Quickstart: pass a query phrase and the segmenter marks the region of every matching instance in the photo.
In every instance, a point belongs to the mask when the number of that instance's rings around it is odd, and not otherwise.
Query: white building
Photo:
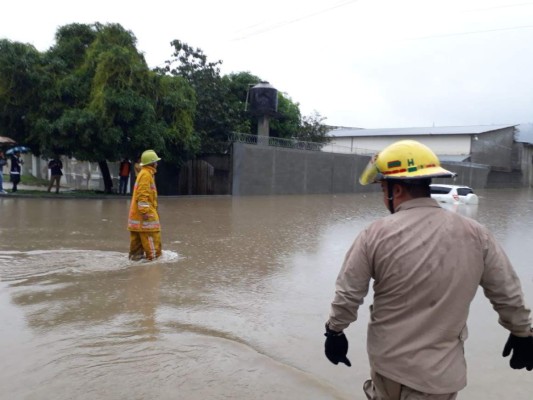
[[[472,153],[475,146],[475,142],[485,138],[488,133],[505,135],[511,133],[516,125],[482,125],[478,126],[427,127],[370,129],[352,128],[340,128],[332,130],[327,134],[332,137],[331,142],[322,149],[329,152],[329,146],[344,147],[349,153],[364,154],[372,154],[399,140],[410,139],[416,140],[428,146],[438,155],[464,156],[469,157]]]

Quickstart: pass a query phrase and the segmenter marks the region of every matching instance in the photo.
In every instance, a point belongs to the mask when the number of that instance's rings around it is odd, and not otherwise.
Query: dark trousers
[[[10,181],[11,181],[13,185],[12,188],[12,192],[16,192],[17,190],[17,186],[20,181],[20,174],[10,174]]]
[[[50,192],[52,187],[53,187],[54,183],[56,184],[56,193],[60,192],[59,191],[60,185],[61,175],[52,175],[50,179],[49,187],[48,188],[48,192]]]
[[[127,192],[127,187],[129,176],[120,176],[119,179],[119,194],[126,194]]]

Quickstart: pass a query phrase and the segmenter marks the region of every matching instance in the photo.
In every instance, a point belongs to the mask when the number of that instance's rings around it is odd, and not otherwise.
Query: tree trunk
[[[110,194],[113,192],[113,185],[107,161],[103,160],[104,161],[99,161],[98,163],[103,180],[104,184],[104,188],[105,193]]]

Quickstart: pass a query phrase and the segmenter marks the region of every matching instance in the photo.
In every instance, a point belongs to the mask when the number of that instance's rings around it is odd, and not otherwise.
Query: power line
[[[247,28],[241,29],[241,32],[251,28],[258,27],[257,29],[251,31],[250,33],[234,39],[231,41],[238,41],[284,27],[316,16],[356,2],[360,0],[346,0],[332,6],[285,21],[275,22],[260,29],[261,23],[253,25]],[[435,38],[440,38],[487,33],[493,32],[526,29],[533,28],[533,25],[526,25],[504,28],[499,28],[464,32],[441,34],[431,35],[406,39],[407,40],[423,40]],[[473,9],[465,12],[473,12],[507,8],[529,6],[533,5],[533,1],[513,4],[501,5],[490,7]]]
[[[233,39],[233,41],[238,41],[277,29],[281,28],[288,25],[293,24],[312,17],[313,17],[356,2],[360,0],[346,0],[339,3],[329,7],[310,13],[301,16],[287,21],[276,22],[264,28],[253,31],[246,35]],[[257,24],[253,26],[257,26],[261,24]]]
[[[523,26],[518,26],[505,28],[501,28],[482,30],[463,32],[444,34],[439,34],[420,37],[409,38],[405,40],[422,40],[436,38],[441,38],[457,36],[470,35],[485,33],[495,32],[502,31],[506,31],[524,29],[528,29],[533,28],[533,25],[527,25]]]
[[[470,10],[468,10],[468,12],[481,11],[496,9],[507,8],[517,7],[528,6],[533,5],[533,2],[526,2],[524,3],[518,3],[506,5],[502,5],[489,7],[483,8],[478,8]]]

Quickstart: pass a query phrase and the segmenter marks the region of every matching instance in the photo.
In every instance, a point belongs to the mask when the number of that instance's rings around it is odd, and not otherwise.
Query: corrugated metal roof
[[[363,129],[357,128],[339,128],[328,132],[328,135],[335,137],[356,137],[379,136],[411,136],[434,135],[449,135],[480,134],[497,130],[513,127],[518,125],[478,125],[474,126],[462,126],[440,127],[424,127],[402,128]]]

